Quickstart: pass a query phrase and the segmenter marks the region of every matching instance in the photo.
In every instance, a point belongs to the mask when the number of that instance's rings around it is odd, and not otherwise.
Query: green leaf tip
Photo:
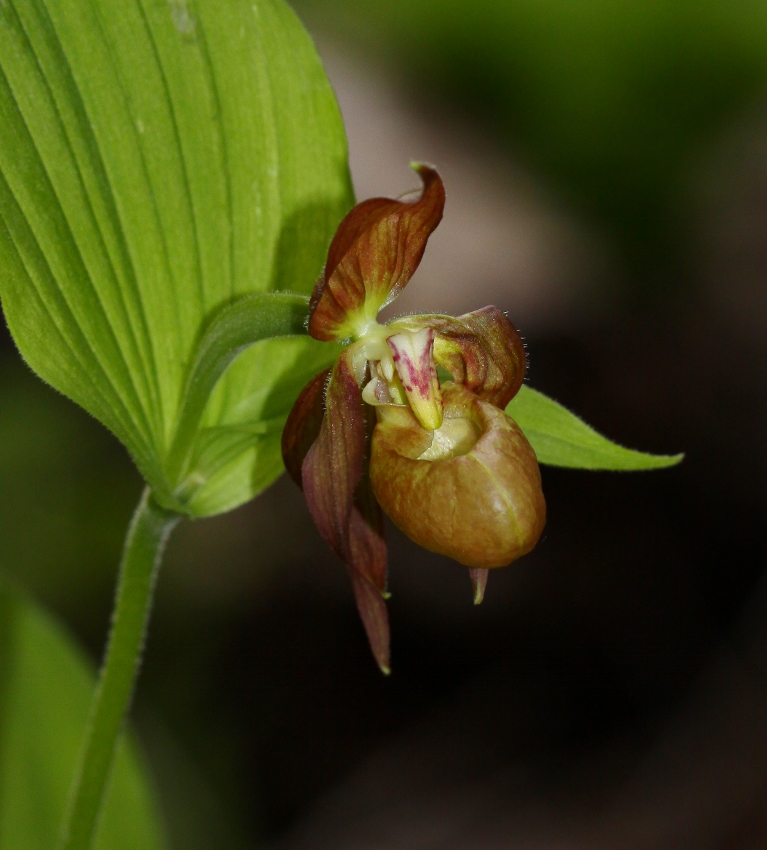
[[[660,469],[676,465],[682,461],[684,454],[664,455],[646,453],[624,447],[604,437],[563,406],[540,392],[523,384],[519,392],[506,408],[506,412],[519,424],[536,453],[539,463],[547,465],[578,469],[624,471],[634,471]]]

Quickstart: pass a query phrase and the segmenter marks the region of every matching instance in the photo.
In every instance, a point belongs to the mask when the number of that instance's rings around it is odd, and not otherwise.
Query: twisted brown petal
[[[334,367],[325,394],[325,411],[316,438],[306,453],[302,465],[302,484],[309,509],[324,540],[349,567],[358,608],[376,660],[384,673],[389,671],[389,638],[388,619],[383,596],[386,585],[386,548],[383,536],[383,520],[381,510],[371,491],[365,454],[366,434],[371,427],[362,404],[360,387],[351,365],[351,355],[343,353]],[[298,436],[288,439],[290,463],[299,454],[305,435],[310,433],[316,412],[317,385],[323,386],[316,377],[299,397],[296,405],[300,407],[297,417],[303,416],[304,428],[294,424],[290,433]]]
[[[518,391],[524,379],[526,362],[524,346],[515,328],[502,311],[493,305],[458,317],[436,314],[407,317],[395,321],[390,326],[393,330],[401,328],[411,330],[431,327],[435,330],[434,360],[451,374],[456,383],[462,384],[482,399],[504,409]]]
[[[424,164],[414,166],[423,182],[423,191],[415,200],[410,196],[397,200],[380,198],[370,199],[354,207],[341,223],[330,247],[324,272],[317,284],[311,299],[309,333],[317,339],[329,341],[355,336],[357,331],[373,320],[381,308],[392,300],[407,283],[420,263],[428,238],[442,218],[445,196],[443,184],[436,170]]]

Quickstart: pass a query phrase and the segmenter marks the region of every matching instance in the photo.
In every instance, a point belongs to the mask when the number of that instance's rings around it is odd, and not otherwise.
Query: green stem
[[[130,704],[141,659],[156,580],[164,546],[173,528],[181,517],[157,506],[148,487],[144,492],[129,527],[123,553],[108,645],[94,696],[79,765],[74,781],[59,844],[60,850],[87,850],[91,848],[110,775],[116,749]]]

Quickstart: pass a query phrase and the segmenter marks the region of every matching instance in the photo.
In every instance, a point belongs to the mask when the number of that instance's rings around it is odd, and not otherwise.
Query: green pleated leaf
[[[310,39],[283,0],[81,0],[75,4],[46,0],[0,0],[0,298],[12,333],[26,362],[45,380],[90,411],[121,439],[161,501],[175,505],[179,482],[170,461],[190,373],[204,329],[217,312],[243,294],[281,290],[310,293],[338,221],[352,203],[343,128],[335,99]],[[198,424],[207,428],[252,427],[286,413],[301,364],[326,359],[326,351],[305,337],[264,341],[244,353],[220,381]],[[207,469],[208,480],[228,481],[217,498],[200,498],[201,510],[212,512],[246,501],[279,473],[279,449],[263,439],[234,456],[225,452],[226,468]]]
[[[90,665],[63,628],[19,591],[8,586],[0,576],[0,848],[26,850],[51,850],[56,846],[76,764],[79,757],[94,686],[94,675]],[[94,850],[161,850],[166,846],[148,777],[133,745],[124,740],[119,749]]]
[[[669,455],[656,455],[625,448],[603,437],[574,414],[542,393],[523,385],[517,395],[508,405],[506,411],[520,426],[534,449],[540,463],[554,466],[598,470],[621,470],[626,471],[656,469],[675,465],[683,459],[683,454]]]

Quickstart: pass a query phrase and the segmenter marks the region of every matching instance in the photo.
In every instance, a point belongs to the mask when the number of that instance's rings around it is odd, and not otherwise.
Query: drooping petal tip
[[[389,675],[391,671],[390,660],[390,634],[387,609],[383,598],[376,588],[358,572],[350,567],[350,575],[358,611],[367,635],[371,650],[381,672],[385,675]]]
[[[489,574],[489,569],[471,568],[469,570],[470,579],[472,584],[474,605],[480,605],[483,601]]]

